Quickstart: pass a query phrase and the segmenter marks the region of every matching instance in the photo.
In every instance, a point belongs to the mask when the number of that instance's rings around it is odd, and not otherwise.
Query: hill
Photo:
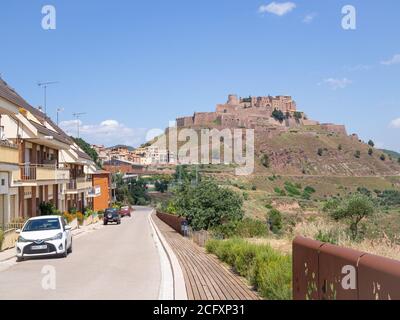
[[[114,146],[108,148],[108,149],[112,149],[125,148],[129,151],[133,151],[136,149],[130,146],[119,144]]]
[[[397,159],[399,159],[400,157],[400,153],[395,151],[384,149],[379,149],[383,152]]]

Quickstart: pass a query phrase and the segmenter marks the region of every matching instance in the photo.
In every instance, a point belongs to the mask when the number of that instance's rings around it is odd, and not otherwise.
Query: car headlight
[[[24,243],[29,242],[31,242],[21,236],[19,236],[17,242]]]
[[[50,241],[54,240],[58,240],[62,239],[63,235],[63,233],[59,233],[54,237],[49,239]]]

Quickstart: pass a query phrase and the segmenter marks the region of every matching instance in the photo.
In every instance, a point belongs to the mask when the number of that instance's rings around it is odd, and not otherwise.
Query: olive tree
[[[340,204],[335,208],[331,208],[330,214],[333,219],[338,220],[343,220],[348,222],[350,226],[351,237],[356,240],[358,236],[359,224],[362,220],[374,214],[374,205],[369,196],[361,194],[354,194],[348,198],[341,204]]]

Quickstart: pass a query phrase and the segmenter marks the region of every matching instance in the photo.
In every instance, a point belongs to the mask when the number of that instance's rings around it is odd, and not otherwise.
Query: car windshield
[[[58,218],[51,218],[47,219],[43,219],[31,220],[27,222],[23,230],[25,232],[42,231],[51,230],[55,230],[60,229],[60,223]]]
[[[107,211],[106,209],[106,214],[113,214],[117,213],[116,209],[108,209]]]

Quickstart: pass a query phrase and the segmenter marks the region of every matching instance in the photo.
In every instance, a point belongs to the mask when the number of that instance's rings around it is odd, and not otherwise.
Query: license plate
[[[33,251],[34,250],[43,250],[47,249],[47,245],[36,245],[38,246],[33,246],[31,247]]]

